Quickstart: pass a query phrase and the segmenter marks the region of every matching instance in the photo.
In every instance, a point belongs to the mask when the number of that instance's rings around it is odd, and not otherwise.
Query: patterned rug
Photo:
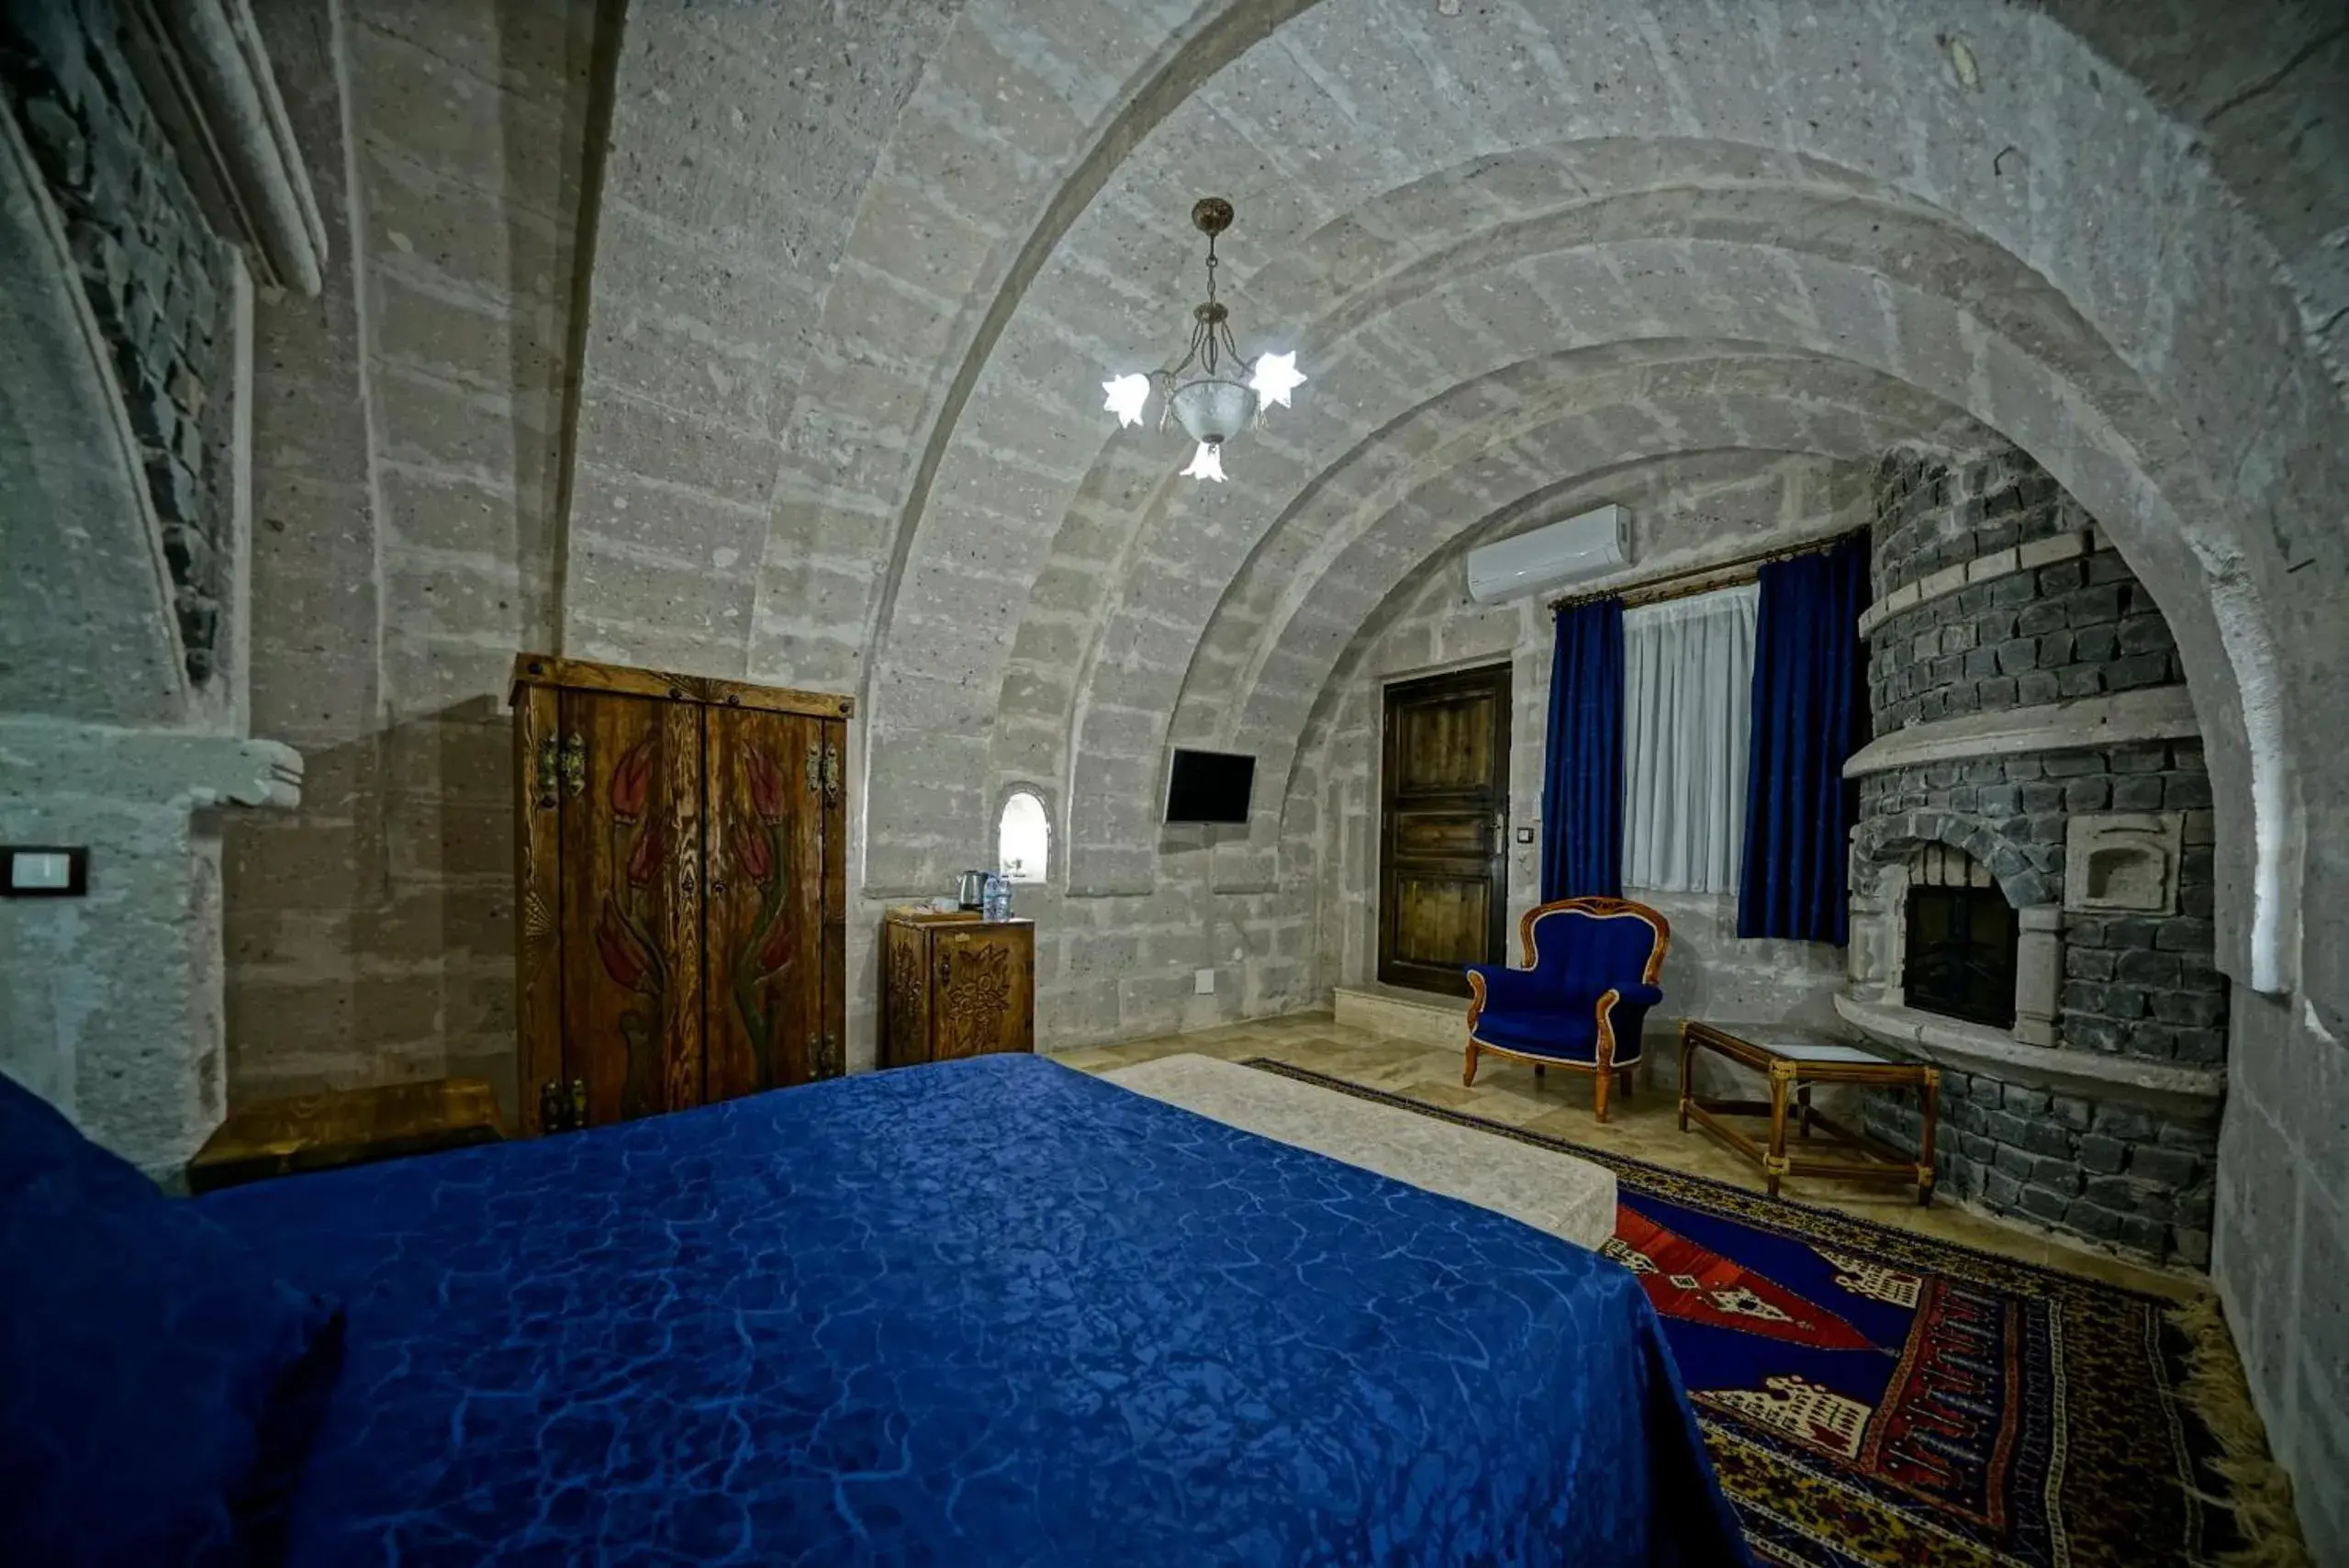
[[[2290,1549],[2235,1513],[2219,1440],[2185,1393],[2198,1342],[2164,1299],[1667,1170],[1259,1058],[1248,1066],[1594,1161],[1618,1176],[1618,1232],[1604,1251],[1638,1273],[1663,1323],[1723,1484],[1762,1562],[1816,1568],[1874,1564],[1982,1568],[2155,1568],[2218,1562],[2262,1536],[2261,1561],[2290,1562]]]

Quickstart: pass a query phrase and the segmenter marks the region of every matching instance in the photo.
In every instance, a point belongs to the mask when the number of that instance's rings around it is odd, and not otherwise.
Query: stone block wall
[[[1876,733],[1951,717],[2184,682],[2184,672],[2165,620],[2117,553],[2102,549],[1968,585],[1895,614],[1870,634],[1870,700]],[[1877,599],[1946,568],[1994,556],[2000,551],[2093,529],[2093,521],[2048,476],[2011,449],[1962,464],[1945,465],[1908,451],[1889,454],[1879,467],[1874,573]]]
[[[1958,460],[1918,449],[1896,449],[1883,455],[1876,469],[1872,538],[1872,581],[1877,599],[1935,571],[2090,524],[2085,514],[2052,477],[2019,452],[2008,447]]]
[[[2061,1036],[2066,1047],[2212,1066],[2225,1059],[2226,980],[2212,962],[2213,824],[2198,742],[2176,742],[1941,764],[1876,774],[1862,780],[1862,851],[1877,843],[1952,842],[1975,823],[1989,835],[1987,854],[1977,856],[2019,907],[2063,900],[2066,831],[2074,812],[2101,812],[2120,799],[2154,802],[2128,810],[2182,812],[2186,842],[2178,870],[2178,913],[2167,915],[2066,913],[2064,920],[2064,980],[2060,996]]]
[[[2206,1267],[2210,1257],[2217,1130],[1992,1077],[1943,1071],[1936,1167],[1946,1188],[1997,1212],[2013,1215],[2138,1253]],[[1915,1148],[1919,1119],[1912,1102],[1873,1096],[1867,1104],[1870,1129],[1900,1148]]]
[[[2199,740],[2174,739],[1937,762],[1862,778],[1854,876],[1935,842],[1962,847],[1982,863],[2016,908],[2061,905],[2062,969],[2053,1047],[2202,1069],[2225,1061],[2228,982],[2213,962],[2215,879],[2210,786]],[[1922,600],[1879,617],[1870,635],[1870,714],[1878,737],[1943,720],[2183,684],[2183,670],[2162,612],[2076,503],[2019,451],[2005,448],[1957,461],[1913,450],[1889,454],[1877,467],[1873,575],[1879,605],[1912,584],[1927,589]],[[1945,1072],[1940,1166],[1948,1189],[1983,1204],[2149,1256],[2209,1262],[2217,1130],[2206,1115],[2160,1114],[1985,1075]],[[2067,895],[2066,842],[2075,815],[2110,812],[2176,813],[2182,826],[2169,913],[2084,913]],[[1918,1118],[1907,1097],[1872,1097],[1868,1125],[1896,1146],[1915,1148]]]
[[[205,219],[119,45],[120,23],[111,0],[9,0],[0,7],[0,95],[32,151],[66,226],[83,286],[112,353],[113,366],[138,440],[174,588],[174,603],[189,678],[200,686],[218,672],[229,644],[223,624],[233,502],[225,411],[233,385],[230,308],[234,258]]]

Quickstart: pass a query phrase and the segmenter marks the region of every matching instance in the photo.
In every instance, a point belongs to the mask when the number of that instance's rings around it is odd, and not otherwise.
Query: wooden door
[[[1390,686],[1386,690],[1383,736],[1378,976],[1383,982],[1466,996],[1464,964],[1504,961],[1511,692],[1511,667],[1505,664]]]
[[[702,741],[698,706],[608,692],[565,689],[559,695],[562,980],[561,1049],[565,1079],[585,1081],[587,1122],[600,1124],[696,1105],[703,1099],[701,984]],[[524,1084],[526,1101],[537,1094],[537,1085]]]
[[[934,990],[930,1019],[935,1060],[1033,1048],[1032,927],[972,923],[932,928]]]
[[[843,1070],[845,1008],[845,857],[840,722],[802,715],[714,705],[705,710],[708,741],[707,810],[710,886],[705,915],[709,982],[705,999],[709,1097],[713,1101],[837,1075]]]

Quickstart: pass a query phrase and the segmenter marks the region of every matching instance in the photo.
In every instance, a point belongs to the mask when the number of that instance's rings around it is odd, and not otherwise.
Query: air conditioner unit
[[[1470,599],[1481,603],[1495,603],[1621,567],[1630,563],[1629,513],[1624,507],[1611,504],[1472,550],[1465,557]]]

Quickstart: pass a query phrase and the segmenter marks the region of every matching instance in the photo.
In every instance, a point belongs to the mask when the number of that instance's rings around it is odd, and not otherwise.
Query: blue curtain
[[[1757,643],[1753,670],[1748,805],[1738,925],[1740,937],[1781,937],[1845,944],[1848,936],[1847,842],[1856,813],[1857,787],[1842,776],[1843,766],[1864,735],[1863,649],[1857,633],[1857,619],[1867,603],[1868,552],[1864,536],[1852,536],[1826,550],[1760,567]]]
[[[1624,680],[1623,606],[1613,598],[1561,610],[1557,614],[1543,789],[1541,896],[1544,902],[1583,895],[1620,896]]]

